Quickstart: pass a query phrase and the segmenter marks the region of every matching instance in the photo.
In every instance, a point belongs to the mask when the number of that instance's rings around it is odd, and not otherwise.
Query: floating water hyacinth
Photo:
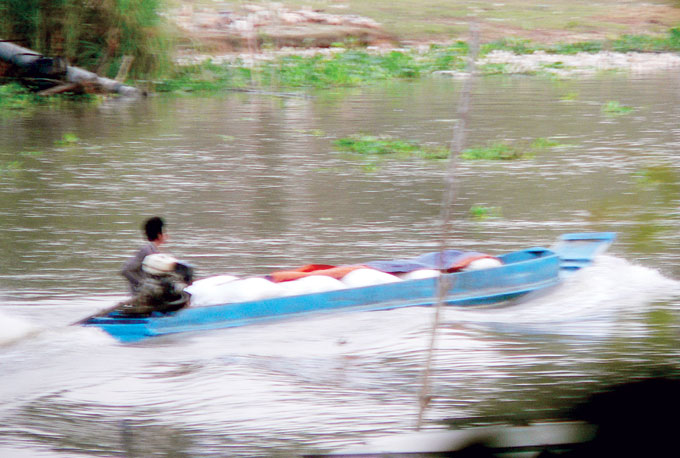
[[[379,137],[367,135],[356,135],[345,138],[342,138],[334,141],[334,144],[343,150],[361,154],[375,155],[378,154],[395,154],[402,153],[411,154],[419,149],[418,145],[412,142],[396,139],[386,136]]]
[[[485,147],[477,147],[464,150],[461,154],[461,158],[467,160],[512,160],[523,159],[531,156],[531,154],[506,143],[501,142],[497,142]]]
[[[627,114],[632,112],[633,108],[629,106],[623,105],[617,101],[610,101],[602,106],[602,112],[607,115],[614,116]]]
[[[409,157],[414,156],[418,156],[427,159],[445,159],[449,157],[450,153],[448,149],[438,146],[426,146],[413,141],[398,139],[388,136],[355,135],[348,137],[339,139],[332,142],[342,150],[358,154],[371,156],[382,155],[397,155]]]

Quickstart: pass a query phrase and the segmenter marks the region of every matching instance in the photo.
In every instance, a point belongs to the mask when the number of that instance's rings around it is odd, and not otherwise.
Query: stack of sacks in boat
[[[241,278],[229,275],[215,276],[196,281],[184,290],[192,295],[191,306],[205,306],[262,300],[272,298],[318,293],[350,288],[364,287],[403,281],[437,277],[443,272],[451,272],[489,268],[502,265],[499,259],[482,253],[448,250],[443,252],[428,253],[412,259],[400,259],[388,261],[374,261],[359,265],[336,266],[312,264],[289,270],[277,271],[263,277],[255,277]]]

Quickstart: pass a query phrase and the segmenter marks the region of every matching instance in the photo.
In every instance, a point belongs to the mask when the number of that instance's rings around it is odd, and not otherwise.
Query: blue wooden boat
[[[444,274],[437,278],[429,278],[318,293],[202,307],[190,307],[166,314],[156,313],[146,317],[132,317],[112,311],[87,318],[78,324],[99,327],[122,342],[134,342],[150,337],[183,332],[199,331],[233,327],[298,316],[341,311],[371,311],[418,306],[430,306],[438,303],[438,281],[445,280],[447,285],[443,300],[444,305],[465,306],[496,304],[556,285],[567,275],[590,264],[596,255],[606,250],[615,238],[615,233],[573,233],[563,235],[551,249],[535,247],[497,256],[503,265],[487,269],[464,271]]]

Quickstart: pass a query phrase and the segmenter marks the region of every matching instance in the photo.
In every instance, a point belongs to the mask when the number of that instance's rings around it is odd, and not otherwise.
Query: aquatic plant
[[[511,144],[507,142],[495,142],[485,146],[475,147],[464,150],[461,154],[461,158],[467,160],[515,160],[531,158],[537,154],[550,149],[566,146],[555,139],[540,137],[535,139],[528,145],[523,141],[518,144]]]
[[[56,145],[71,145],[77,143],[78,143],[79,139],[76,134],[70,133],[64,133],[60,139],[56,141],[55,142]]]
[[[364,155],[393,155],[405,157],[410,157],[415,156],[430,160],[446,159],[450,156],[450,152],[447,148],[436,146],[422,145],[416,142],[398,139],[388,136],[355,135],[349,137],[336,140],[332,142],[342,150]]]
[[[367,135],[355,135],[350,137],[338,139],[332,142],[342,150],[360,154],[372,155],[395,154],[411,154],[419,150],[419,146],[415,143],[402,140],[394,139],[388,136],[379,137]]]
[[[504,142],[495,142],[488,146],[471,148],[464,150],[461,154],[461,158],[467,160],[514,160],[528,158],[530,154]]]
[[[500,209],[497,207],[490,207],[478,205],[474,205],[469,208],[469,213],[474,220],[482,221],[491,218],[495,218],[500,217],[501,213]]]
[[[609,101],[602,106],[602,112],[607,115],[611,115],[613,116],[618,115],[622,115],[627,114],[633,111],[632,107],[624,105],[617,101]]]
[[[549,138],[539,137],[534,140],[531,144],[531,148],[535,150],[541,150],[559,147],[564,145],[557,141]]]
[[[380,156],[389,155],[408,157],[414,156],[430,160],[444,160],[450,158],[451,152],[447,147],[420,144],[412,141],[398,139],[388,136],[352,135],[352,136],[335,140],[333,144],[342,150],[364,155]],[[532,158],[536,153],[565,145],[553,139],[538,137],[529,146],[521,147],[504,142],[495,142],[487,146],[468,148],[459,155],[463,160],[514,160]]]

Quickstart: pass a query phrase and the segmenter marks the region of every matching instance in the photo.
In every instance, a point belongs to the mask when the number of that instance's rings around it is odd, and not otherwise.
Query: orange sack
[[[301,278],[314,275],[322,275],[329,276],[336,279],[340,279],[350,272],[365,267],[360,265],[348,266],[338,266],[314,264],[310,264],[291,270],[285,270],[273,272],[265,277],[276,283],[295,280]]]

